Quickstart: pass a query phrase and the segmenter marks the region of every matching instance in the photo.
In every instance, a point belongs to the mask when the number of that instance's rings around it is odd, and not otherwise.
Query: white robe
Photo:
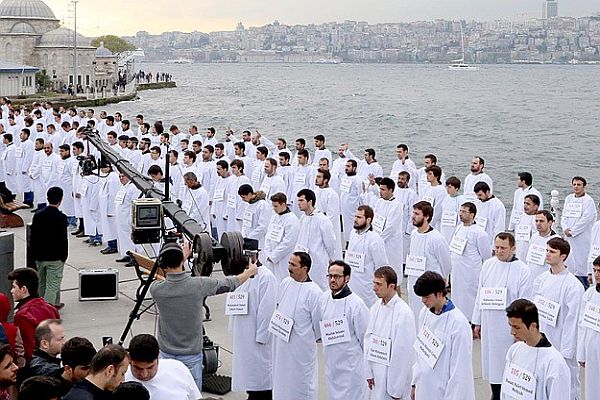
[[[245,238],[258,240],[259,249],[264,249],[265,239],[269,222],[273,213],[273,211],[270,203],[263,199],[257,199],[257,200],[247,205],[244,215],[242,226],[242,236]],[[264,262],[264,254],[262,251],[259,255],[261,262]]]
[[[465,203],[465,197],[460,195],[453,197],[447,195],[442,203],[441,210],[440,232],[449,245],[454,234],[455,229],[460,222],[459,216],[460,206]]]
[[[548,240],[555,237],[560,237],[556,234],[552,230],[549,235],[544,237],[540,236],[539,232],[535,232],[532,236],[530,241],[530,245],[528,251],[527,258],[525,259],[530,270],[531,276],[532,281],[535,281],[536,278],[544,272],[549,270],[550,266],[545,262],[545,254]],[[540,255],[543,250],[544,258],[544,262],[540,264],[536,257],[532,257],[532,253],[533,251],[540,253]]]
[[[540,200],[539,210],[543,210],[543,200],[542,196],[539,191],[532,186],[524,189],[520,188],[516,189],[514,193],[513,204],[510,217],[508,230],[513,231],[515,226],[519,223],[519,218],[524,212],[524,197],[529,194],[533,194],[538,196]]]
[[[463,183],[463,194],[466,200],[464,201],[477,202],[477,198],[474,192],[474,186],[479,182],[483,182],[487,183],[490,188],[490,192],[493,193],[494,186],[492,178],[484,172],[476,175],[472,173],[466,176]]]
[[[271,271],[279,282],[289,276],[288,267],[288,262],[294,251],[299,232],[299,221],[295,214],[288,210],[288,211],[282,214],[273,213],[268,226],[267,231],[264,250],[262,251],[265,264]],[[276,226],[283,230],[281,238],[277,241],[277,235],[271,235]]]
[[[403,239],[403,248],[401,262],[405,263],[406,255],[409,254],[411,237],[411,233],[415,228],[412,223],[411,217],[412,217],[413,206],[418,200],[418,196],[415,190],[408,188],[404,189],[396,189],[394,195],[403,206],[404,211],[403,214],[403,221],[402,223],[405,228]]]
[[[592,231],[590,237],[590,245],[588,257],[587,262],[587,273],[592,275],[592,266],[593,262],[600,254],[600,221],[598,221],[592,226]]]
[[[277,299],[277,309],[283,314],[294,321],[288,343],[273,335],[273,399],[282,400],[318,400],[318,365],[316,340],[320,338],[320,331],[321,309],[320,304],[322,293],[321,289],[313,282],[297,282],[290,277],[282,281],[279,287]]]
[[[2,154],[2,162],[3,168],[5,175],[5,183],[7,188],[12,192],[16,194],[17,192],[17,175],[18,173],[16,169],[16,145],[13,143],[8,144]]]
[[[398,277],[398,285],[402,284],[403,274],[403,257],[404,237],[405,227],[403,223],[404,208],[402,203],[393,196],[389,201],[379,197],[374,207],[375,219],[380,219],[380,225],[372,223],[374,231],[379,234],[383,240],[385,247],[385,252],[387,256],[389,265],[393,267]]]
[[[475,220],[477,223],[485,229],[488,235],[490,243],[490,247],[492,250],[494,246],[495,236],[499,233],[505,231],[506,223],[506,209],[502,202],[498,198],[494,197],[488,200],[477,204],[477,214]]]
[[[571,400],[579,399],[579,367],[576,360],[577,342],[577,330],[582,298],[584,292],[583,285],[573,274],[565,270],[558,274],[553,274],[549,271],[544,272],[535,280],[533,285],[534,295],[540,295],[559,304],[560,306],[555,328],[540,318],[540,332],[545,333],[549,341],[563,356],[571,373]]]
[[[379,235],[371,230],[364,231],[359,233],[354,229],[351,234],[348,248],[345,254],[346,261],[352,268],[351,279],[349,283],[351,290],[363,300],[367,306],[371,306],[377,302],[377,297],[373,290],[373,274],[377,268],[388,265],[388,258],[385,251],[385,244]],[[362,258],[362,262],[355,265],[350,261],[350,254],[356,255]]]
[[[47,180],[42,179],[42,167],[47,158],[48,158],[43,149],[36,151],[28,172],[30,177],[32,181],[32,185],[34,193],[34,203],[40,204],[47,202],[46,195],[47,189],[46,184]],[[51,171],[52,161],[50,159],[49,167],[49,171]]]
[[[468,318],[471,316],[478,291],[478,282],[483,262],[491,257],[491,251],[487,234],[480,226],[474,224],[467,227],[462,224],[456,228],[453,238],[456,241],[466,239],[466,245],[460,255],[458,249],[451,248],[450,253],[452,268],[451,272],[452,280],[452,300],[456,307]]]
[[[327,399],[332,400],[364,400],[368,398],[365,368],[363,356],[365,334],[369,320],[369,310],[362,300],[354,293],[341,299],[333,299],[331,293],[325,292],[321,300],[322,321],[337,319],[345,317],[348,323],[349,341],[330,345],[324,345],[323,350],[325,361],[325,374],[327,382]]]
[[[262,191],[265,195],[267,200],[270,201],[270,197],[276,193],[280,192],[286,194],[286,187],[282,177],[277,174],[272,176],[265,175],[260,186],[258,190]]]
[[[425,325],[445,345],[433,370],[417,352],[417,360],[413,368],[413,383],[416,387],[416,400],[475,400],[473,371],[472,366],[472,333],[470,324],[462,313],[456,308],[438,315],[423,307],[419,315],[418,332]]]
[[[99,188],[99,178],[93,175],[92,175],[82,177],[81,186],[77,189],[77,193],[80,193],[81,197],[81,203],[84,222],[84,233],[89,236],[93,236],[97,233],[101,233],[98,196]],[[127,221],[129,226],[131,223],[131,216]]]
[[[384,177],[383,169],[377,161],[373,161],[372,163],[360,162],[358,166],[357,175],[361,176],[361,178],[368,180],[370,175],[372,175],[375,177]]]
[[[435,186],[430,185],[420,191],[419,196],[419,201],[427,201],[433,206],[434,212],[430,223],[435,229],[440,230],[441,221],[443,206],[444,201],[448,195],[446,189],[444,185],[439,184]]]
[[[187,213],[189,217],[195,220],[201,228],[210,231],[210,217],[209,196],[205,188],[201,186],[195,189],[192,189],[186,186],[184,191],[182,193],[182,209]]]
[[[332,165],[333,161],[332,154],[330,150],[326,148],[322,148],[324,149],[315,149],[315,150],[312,162],[313,165],[318,168],[321,158],[327,158],[329,163],[328,165]]]
[[[587,194],[581,197],[575,197],[573,193],[565,198],[561,220],[561,224],[563,231],[570,228],[572,232],[572,237],[564,237],[569,243],[571,247],[570,255],[565,262],[570,272],[577,276],[587,276],[588,272],[588,265],[587,261],[590,243],[591,233],[592,228],[597,218],[597,210],[593,199]],[[564,210],[568,208],[570,204],[577,204],[581,204],[582,211],[580,217],[566,217]]]
[[[548,347],[533,347],[528,345],[524,342],[517,342],[512,345],[506,355],[506,365],[508,369],[511,362],[520,368],[533,373],[536,378],[536,387],[535,400],[565,400],[569,398],[571,385],[568,368],[560,354],[554,346]],[[504,391],[501,395],[501,400],[511,400],[515,399]]]
[[[249,179],[244,175],[238,176],[233,176],[229,183],[230,187],[228,189],[227,205],[225,213],[227,219],[226,230],[228,232],[241,232],[243,218],[247,203],[243,201],[238,194],[238,190],[241,185],[250,183]]]
[[[251,185],[256,192],[260,187],[265,176],[264,166],[265,162],[257,159],[254,163],[254,167],[252,171],[252,175],[249,175],[251,181]]]
[[[31,180],[28,174],[29,169],[32,162],[35,151],[33,142],[30,140],[26,140],[15,145],[18,147],[15,149],[17,157],[16,158],[16,165],[17,187],[17,192],[20,193],[32,191]]]
[[[289,201],[294,205],[292,210],[300,219],[302,212],[298,209],[297,202],[297,195],[300,190],[310,187],[313,180],[314,168],[310,165],[304,165],[306,166],[297,165],[294,170],[292,189]]]
[[[131,238],[132,201],[140,196],[141,193],[133,183],[130,182],[125,185],[120,186],[115,199],[115,210],[117,218],[117,225],[118,249],[121,257],[124,257],[128,251],[132,251],[136,248]]]
[[[304,215],[300,218],[299,225],[299,233],[295,251],[308,251],[312,261],[311,276],[316,284],[324,291],[328,291],[328,281],[326,276],[330,260],[336,260],[341,258],[341,247],[337,240],[330,219],[320,212],[316,211],[310,215]]]
[[[214,188],[211,206],[210,205],[211,213],[211,217],[214,224],[217,231],[217,238],[220,239],[223,233],[227,231],[227,218],[225,220],[227,204],[227,199],[230,194],[231,184],[230,186],[230,181],[236,179],[230,175],[224,178],[219,176],[216,181]],[[215,218],[212,218],[214,214]]]
[[[380,300],[371,307],[369,321],[365,337],[365,360],[367,379],[374,379],[374,386],[371,393],[371,400],[390,400],[394,398],[410,400],[411,384],[413,373],[413,365],[415,361],[415,352],[413,346],[416,337],[415,318],[409,306],[396,294],[386,305]],[[391,340],[390,366],[370,361],[366,357],[369,345],[374,335]]]
[[[522,260],[526,260],[529,252],[529,248],[531,241],[532,235],[536,232],[535,215],[522,214],[520,218],[519,222],[515,227],[516,251],[516,256]]]
[[[425,233],[419,233],[416,228],[411,234],[410,255],[424,257],[426,258],[425,271],[433,271],[439,273],[443,278],[447,280],[451,271],[451,259],[448,245],[442,235],[434,229]],[[409,274],[407,269],[408,279],[407,289],[408,293],[409,304],[416,318],[417,318],[422,308],[424,308],[420,297],[415,294],[413,288],[418,276]]]
[[[315,207],[329,218],[332,223],[335,233],[339,243],[342,244],[341,221],[341,211],[339,194],[334,189],[330,187],[322,189],[317,187],[314,191],[316,196],[316,202]]]
[[[257,391],[270,390],[272,386],[272,345],[271,336],[268,331],[269,322],[275,308],[278,285],[276,278],[267,268],[261,267],[254,279],[249,279],[237,288],[233,293],[248,293],[248,313],[244,315],[231,315],[230,320],[230,328],[233,338],[232,375],[232,391]]]
[[[115,197],[121,186],[118,175],[118,173],[113,171],[106,178],[102,179],[100,190],[98,196],[100,209],[99,209],[103,238],[104,241],[108,241],[117,239],[117,223],[116,216]]]
[[[70,157],[66,159],[60,159],[60,157],[54,166],[56,169],[55,175],[56,181],[56,185],[60,187],[63,191],[63,199],[59,208],[66,216],[75,216],[74,197],[70,195],[73,191],[73,165],[79,162],[74,157]]]
[[[483,378],[492,384],[501,384],[502,382],[507,351],[514,342],[514,338],[511,334],[511,329],[507,322],[506,313],[504,309],[499,310],[481,309],[481,288],[507,288],[505,308],[517,299],[527,299],[532,300],[533,296],[532,287],[532,282],[528,267],[520,259],[509,262],[503,262],[494,257],[487,260],[483,265],[478,284],[477,293],[471,320],[472,324],[481,326],[481,365]]]
[[[389,177],[396,183],[400,172],[406,171],[410,174],[409,187],[414,190],[416,190],[417,173],[417,169],[415,164],[411,159],[407,158],[403,162],[399,159],[395,160],[392,167]]]
[[[600,294],[594,285],[586,291],[583,296],[580,313],[578,337],[577,362],[585,362],[584,375],[585,373],[585,399],[592,399],[600,393],[600,381],[598,378],[600,375],[600,332],[589,327],[583,325],[584,314],[587,302],[600,307]]]
[[[353,228],[353,222],[358,206],[362,205],[361,196],[363,192],[362,187],[362,182],[360,176],[349,176],[343,175],[340,180],[340,203],[343,222],[342,228],[344,240],[348,241]]]

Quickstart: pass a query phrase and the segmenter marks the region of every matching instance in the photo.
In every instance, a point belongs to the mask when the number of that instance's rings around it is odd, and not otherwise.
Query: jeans
[[[95,243],[102,243],[102,234],[98,234],[96,230],[96,235],[92,237],[90,242]]]
[[[59,260],[57,261],[36,261],[39,277],[39,293],[46,301],[48,303],[52,305],[58,305],[60,302],[60,288],[63,276],[64,262]]]
[[[76,227],[77,225],[77,218],[74,216],[67,216],[68,224],[70,226]]]
[[[202,391],[203,364],[203,354],[201,351],[199,354],[187,355],[177,355],[166,353],[161,350],[159,354],[159,358],[168,359],[174,359],[182,362],[190,371],[199,390]]]

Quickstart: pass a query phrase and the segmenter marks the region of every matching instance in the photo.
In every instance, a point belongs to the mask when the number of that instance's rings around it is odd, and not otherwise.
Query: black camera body
[[[97,162],[94,156],[90,154],[91,155],[83,155],[77,156],[77,160],[79,161],[79,165],[83,176],[87,176],[92,175],[94,170],[97,169]]]

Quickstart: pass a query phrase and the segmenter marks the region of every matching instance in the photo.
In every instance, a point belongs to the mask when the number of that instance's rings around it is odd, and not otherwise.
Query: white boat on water
[[[178,58],[180,59],[173,59],[167,60],[167,63],[170,64],[192,64],[194,60],[188,59]]]
[[[314,64],[339,64],[340,62],[340,61],[334,58],[330,58],[324,59],[326,58],[323,58],[313,61]]]
[[[467,64],[464,62],[465,58],[464,36],[462,26],[462,21],[461,23],[461,41],[462,57],[457,60],[453,60],[452,64],[448,66],[448,69],[456,71],[460,70],[469,71],[475,71],[479,70],[479,66]]]

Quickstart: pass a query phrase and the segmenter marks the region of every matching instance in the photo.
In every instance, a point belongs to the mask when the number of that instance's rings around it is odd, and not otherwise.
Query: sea
[[[446,176],[456,176],[463,180],[470,171],[470,161],[474,155],[485,159],[485,171],[494,179],[494,192],[510,210],[519,172],[528,171],[534,175],[534,185],[543,193],[545,203],[549,204],[551,190],[558,190],[561,202],[571,191],[571,178],[578,174],[588,179],[588,194],[600,201],[600,65],[481,65],[479,71],[451,71],[444,65],[316,64],[194,64],[182,65],[141,63],[135,67],[146,72],[166,72],[173,75],[177,88],[139,92],[139,100],[106,106],[107,113],[119,111],[134,123],[136,114],[143,114],[147,122],[161,120],[167,127],[176,123],[184,133],[194,123],[202,132],[208,127],[215,127],[219,138],[229,126],[239,135],[244,130],[258,130],[272,140],[283,136],[291,147],[296,138],[304,137],[312,149],[312,138],[317,134],[325,135],[328,146],[334,153],[340,143],[347,142],[355,155],[362,155],[365,148],[373,148],[387,175],[395,158],[395,145],[402,143],[409,145],[411,157],[420,168],[425,154],[434,153]]]

